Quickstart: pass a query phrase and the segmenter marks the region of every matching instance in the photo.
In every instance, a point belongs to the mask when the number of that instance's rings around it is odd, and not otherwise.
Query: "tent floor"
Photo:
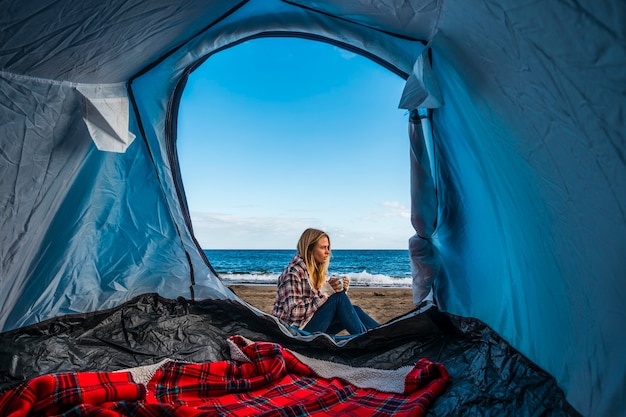
[[[114,309],[92,313],[64,316],[0,334],[0,392],[25,380],[42,374],[71,371],[109,371],[156,363],[166,358],[197,362],[218,361],[230,358],[226,340],[229,336],[238,334],[255,341],[271,341],[311,357],[357,366],[390,369],[412,364],[421,357],[442,363],[450,374],[451,384],[443,395],[437,399],[429,411],[428,416],[486,415],[509,416],[580,416],[569,404],[553,378],[514,349],[492,330],[478,320],[453,316],[441,312],[434,306],[419,314],[402,317],[358,337],[336,342],[324,335],[293,338],[284,333],[272,318],[260,316],[238,302],[218,300],[191,301],[180,298],[176,300],[166,299],[154,294],[144,294]]]

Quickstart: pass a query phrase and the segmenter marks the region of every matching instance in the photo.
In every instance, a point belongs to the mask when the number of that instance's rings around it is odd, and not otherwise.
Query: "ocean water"
[[[369,287],[411,287],[411,280],[408,250],[333,250],[328,273],[349,276],[352,286]],[[225,284],[275,284],[278,277],[295,254],[295,250],[203,250],[209,261]]]

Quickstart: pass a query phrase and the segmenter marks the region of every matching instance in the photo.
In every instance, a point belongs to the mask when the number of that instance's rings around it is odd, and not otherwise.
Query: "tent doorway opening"
[[[406,80],[366,58],[323,42],[294,38],[262,38],[249,41],[218,53],[207,60],[190,75],[180,102],[177,139],[180,168],[195,235],[215,270],[222,276],[243,270],[234,265],[221,266],[208,250],[289,250],[292,255],[300,235],[307,226],[320,228],[330,233],[333,249],[391,249],[406,250],[408,238],[414,233],[410,221],[408,113],[397,106]]]

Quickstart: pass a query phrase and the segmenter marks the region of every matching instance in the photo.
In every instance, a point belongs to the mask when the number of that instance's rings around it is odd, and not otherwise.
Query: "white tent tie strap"
[[[413,67],[413,70],[406,82],[399,104],[399,108],[411,110],[418,108],[440,108],[443,104],[443,99],[438,85],[433,73],[428,56],[429,48],[426,48],[417,59]]]
[[[89,133],[97,148],[102,151],[124,153],[137,136],[129,131],[129,103],[126,88],[122,83],[108,86],[93,86],[83,85],[76,87],[83,97],[83,119],[88,129]]]

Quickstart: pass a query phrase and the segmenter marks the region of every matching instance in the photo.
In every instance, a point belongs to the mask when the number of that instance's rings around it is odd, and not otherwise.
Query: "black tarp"
[[[451,384],[429,411],[428,416],[579,416],[568,403],[554,379],[514,349],[485,324],[475,319],[458,317],[441,312],[433,305],[421,313],[398,318],[379,328],[358,337],[345,339],[337,343],[327,336],[319,334],[313,341],[305,341],[282,333],[271,317],[258,315],[240,303],[226,300],[196,301],[167,299],[155,294],[145,294],[110,310],[61,317],[0,334],[0,387],[2,391],[27,379],[44,374],[71,371],[109,371],[157,363],[166,358],[195,362],[218,361],[230,358],[226,340],[230,335],[241,335],[251,340],[275,342],[308,356],[358,367],[393,369],[412,364],[422,357],[442,363],[450,374]]]

